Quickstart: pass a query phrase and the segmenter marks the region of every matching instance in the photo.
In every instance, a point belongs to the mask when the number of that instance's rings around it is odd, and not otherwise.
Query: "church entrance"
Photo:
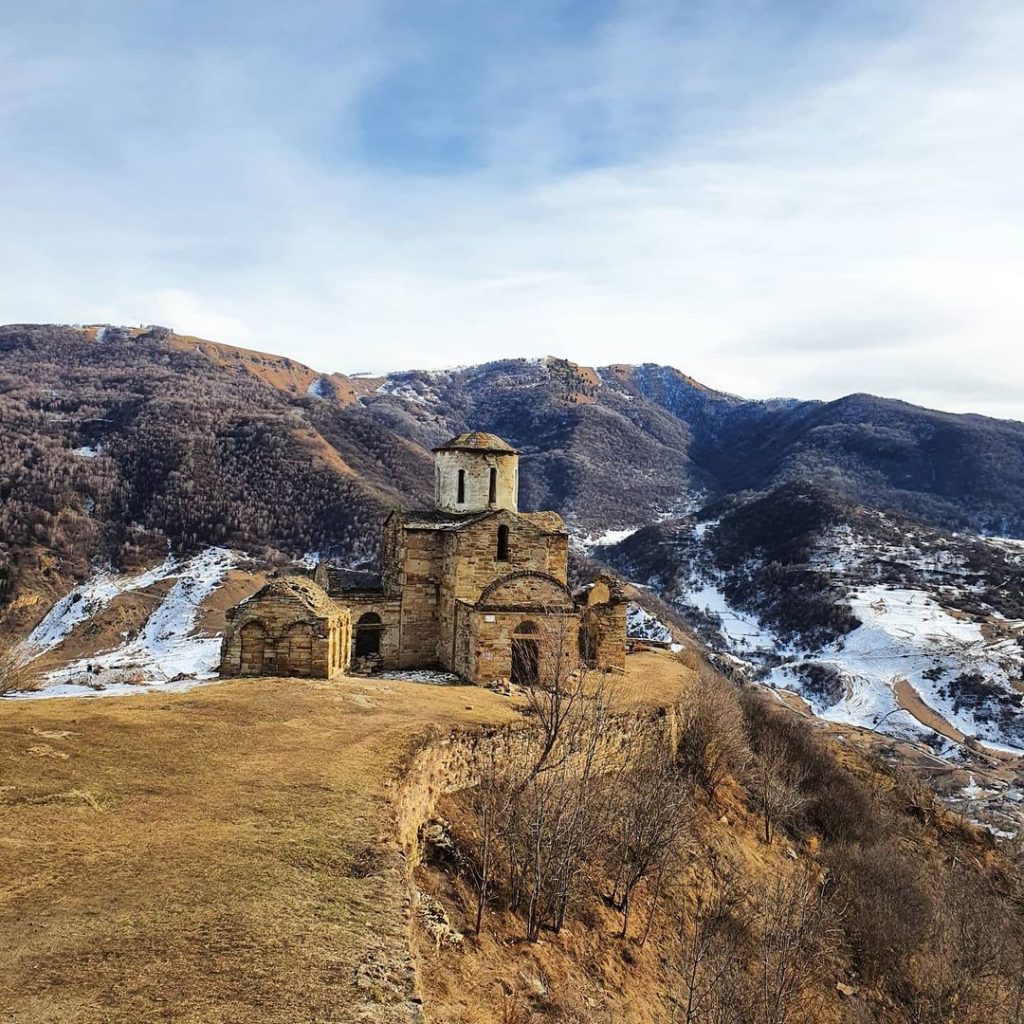
[[[512,664],[511,681],[515,684],[534,687],[539,684],[539,649],[538,642],[534,639],[513,638],[512,643]]]
[[[514,684],[534,687],[540,683],[539,672],[540,657],[539,642],[536,635],[539,631],[534,623],[526,621],[519,624],[513,636],[511,647],[511,680]]]
[[[597,663],[598,636],[596,627],[591,623],[585,623],[580,625],[579,636],[579,656],[581,665],[586,668],[596,668]]]
[[[382,622],[380,616],[375,613],[366,613],[356,622],[354,655],[356,658],[379,655],[381,642]]]

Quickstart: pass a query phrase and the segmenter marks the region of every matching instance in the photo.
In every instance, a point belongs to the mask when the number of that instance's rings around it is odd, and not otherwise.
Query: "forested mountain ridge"
[[[508,360],[443,371],[413,371],[378,377],[321,373],[294,360],[183,336],[160,327],[135,328],[10,325],[0,330],[0,604],[24,626],[36,613],[19,604],[27,580],[47,597],[61,594],[97,560],[126,565],[214,543],[269,557],[324,550],[351,564],[374,558],[379,524],[389,508],[431,500],[431,446],[465,429],[497,432],[523,450],[522,507],[559,509],[580,539],[688,512],[708,502],[804,480],[849,499],[947,527],[1024,536],[1024,424],[939,413],[884,399],[856,395],[834,402],[750,401],[708,389],[675,369],[650,365],[585,368],[560,359]]]
[[[0,600],[11,614],[25,608],[25,583],[51,601],[99,560],[127,566],[161,557],[169,546],[182,552],[217,543],[268,556],[277,550],[293,556],[312,549],[337,550],[356,560],[374,557],[376,527],[389,508],[404,501],[428,499],[431,460],[428,453],[336,402],[290,393],[241,365],[220,365],[200,349],[184,345],[163,329],[97,331],[58,327],[9,327],[0,330]],[[23,614],[36,618],[32,605]]]

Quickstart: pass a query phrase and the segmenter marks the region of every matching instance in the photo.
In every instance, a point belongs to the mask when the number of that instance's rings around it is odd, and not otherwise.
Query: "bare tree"
[[[578,890],[581,872],[607,821],[607,788],[598,784],[602,777],[623,767],[623,751],[607,741],[607,727],[611,717],[611,691],[607,676],[575,668],[575,620],[563,614],[545,617],[545,673],[527,693],[531,725],[517,763],[505,766],[501,780],[496,771],[487,783],[489,794],[480,794],[489,820],[485,829],[488,844],[478,890],[478,916],[481,920],[493,862],[489,842],[496,837],[507,874],[511,909],[524,913],[528,940],[535,941],[544,927],[558,931],[564,924],[567,908]]]
[[[777,732],[769,732],[764,737],[754,762],[751,781],[756,800],[763,817],[765,843],[771,843],[774,832],[779,826],[792,822],[796,815],[806,802],[800,788],[806,777],[805,769],[794,758],[784,739]]]
[[[481,774],[480,781],[473,794],[473,804],[481,825],[481,838],[478,862],[471,862],[476,897],[475,932],[479,935],[482,928],[484,914],[489,900],[494,858],[495,830],[498,817],[507,800],[507,792],[497,766],[495,753],[493,747],[489,751],[488,760]]]
[[[743,953],[735,935],[747,927],[749,914],[745,902],[745,896],[732,873],[718,874],[712,862],[710,876],[703,873],[695,891],[695,908],[691,921],[682,916],[679,923],[680,965],[683,981],[682,998],[677,1001],[673,1013],[673,1024],[742,1024],[746,1010],[747,998]]]
[[[690,792],[678,768],[669,758],[664,738],[648,730],[639,736],[631,766],[618,781],[617,810],[610,837],[613,857],[617,863],[612,892],[612,902],[623,914],[621,937],[627,937],[633,895],[637,885],[652,876],[657,882],[648,917],[648,928],[655,912],[664,872],[677,856],[687,829],[691,805]]]
[[[757,981],[755,1003],[757,1024],[780,1024],[813,1019],[813,1000],[817,983],[827,974],[830,963],[839,946],[839,932],[833,925],[820,888],[810,877],[801,873],[789,878],[778,878],[762,887],[757,896]]]

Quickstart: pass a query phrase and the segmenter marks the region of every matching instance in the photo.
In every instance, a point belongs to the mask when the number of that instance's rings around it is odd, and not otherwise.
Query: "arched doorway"
[[[595,668],[597,664],[598,632],[596,624],[584,622],[580,624],[579,635],[579,658],[581,666],[588,668]]]
[[[240,632],[240,676],[261,675],[264,669],[266,633],[261,623],[254,621],[242,626]]]
[[[369,612],[362,615],[357,621],[355,628],[355,642],[354,657],[379,656],[381,643],[382,623],[380,616],[375,613]]]
[[[525,620],[519,624],[513,634],[511,646],[511,681],[517,685],[534,686],[539,685],[540,650],[538,634],[539,630],[535,623]]]

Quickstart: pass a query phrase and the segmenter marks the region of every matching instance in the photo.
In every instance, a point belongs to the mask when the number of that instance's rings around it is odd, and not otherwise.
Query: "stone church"
[[[579,666],[622,671],[625,661],[626,603],[613,580],[603,578],[574,596],[567,587],[568,533],[563,519],[556,512],[522,512],[518,510],[519,452],[495,435],[475,432],[459,435],[435,450],[435,497],[433,509],[393,511],[384,524],[380,577],[370,586],[352,579],[354,575],[322,561],[311,576],[278,577],[229,613],[219,670],[223,676],[292,675],[329,678],[340,672],[440,668],[480,684],[506,679],[519,684],[549,683]]]

